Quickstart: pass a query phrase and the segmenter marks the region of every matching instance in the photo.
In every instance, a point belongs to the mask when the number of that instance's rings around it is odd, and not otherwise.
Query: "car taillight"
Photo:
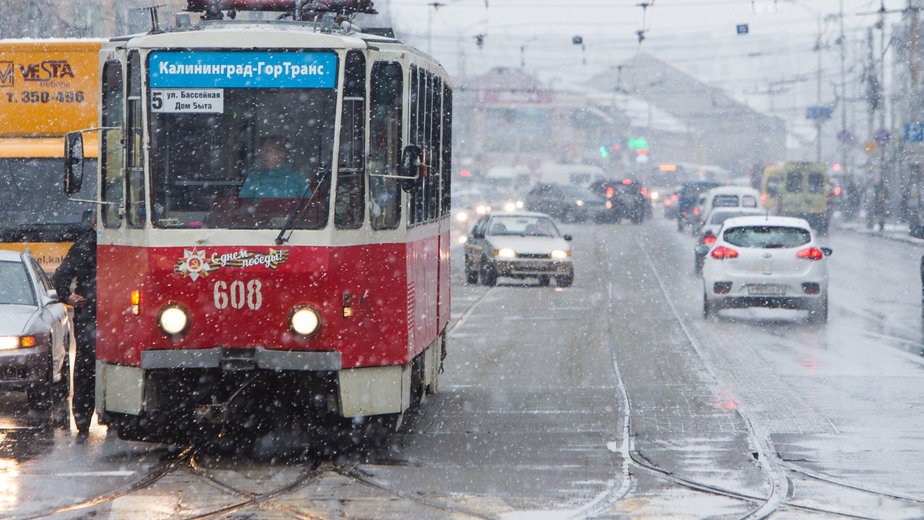
[[[796,253],[797,258],[812,260],[820,260],[824,257],[824,253],[820,249],[813,247],[801,250]]]
[[[704,233],[703,239],[703,243],[707,245],[712,245],[716,242],[717,238],[710,229]]]
[[[712,250],[711,255],[714,258],[718,260],[723,260],[727,258],[737,258],[739,253],[735,250],[724,246],[719,246]]]

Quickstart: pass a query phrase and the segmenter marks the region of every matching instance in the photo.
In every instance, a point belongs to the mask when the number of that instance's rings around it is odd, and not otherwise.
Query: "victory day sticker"
[[[270,249],[268,253],[243,250],[235,251],[221,254],[213,253],[207,256],[206,251],[184,250],[184,256],[174,263],[174,272],[195,281],[201,276],[206,277],[211,273],[223,268],[257,268],[262,267],[266,269],[275,270],[281,265],[288,261],[289,250],[278,250]]]

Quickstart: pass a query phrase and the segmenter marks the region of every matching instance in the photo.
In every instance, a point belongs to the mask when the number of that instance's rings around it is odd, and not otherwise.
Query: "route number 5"
[[[258,310],[262,305],[262,292],[261,294],[262,283],[258,280],[251,280],[246,283],[246,289],[243,281],[239,280],[231,282],[230,287],[223,281],[216,281],[213,288],[214,304],[217,309],[226,309],[230,303],[231,308],[236,309],[242,309],[245,305],[251,310]]]

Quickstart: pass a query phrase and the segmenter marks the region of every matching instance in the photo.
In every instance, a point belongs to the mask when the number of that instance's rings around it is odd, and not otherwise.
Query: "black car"
[[[683,231],[685,226],[691,224],[696,221],[696,215],[693,214],[699,196],[705,193],[711,189],[722,185],[722,183],[714,181],[688,181],[683,184],[680,190],[677,213],[677,227],[678,231]]]
[[[589,219],[599,222],[606,209],[604,199],[596,193],[589,189],[581,186],[547,183],[538,183],[526,196],[524,202],[526,210],[548,214],[559,221],[567,223],[576,222],[583,222]]]
[[[595,182],[591,186],[592,191],[604,197],[606,207],[605,218],[599,219],[608,222],[614,222],[618,223],[622,220],[627,220],[635,224],[639,224],[647,217],[651,215],[651,207],[650,200],[643,192],[643,188],[640,182],[631,178],[626,178],[619,181],[603,180]]]

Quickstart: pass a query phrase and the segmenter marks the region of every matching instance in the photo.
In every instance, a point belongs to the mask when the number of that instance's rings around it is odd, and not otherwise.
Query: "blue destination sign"
[[[150,88],[332,88],[336,85],[337,57],[335,53],[277,52],[154,52],[149,55]]]

